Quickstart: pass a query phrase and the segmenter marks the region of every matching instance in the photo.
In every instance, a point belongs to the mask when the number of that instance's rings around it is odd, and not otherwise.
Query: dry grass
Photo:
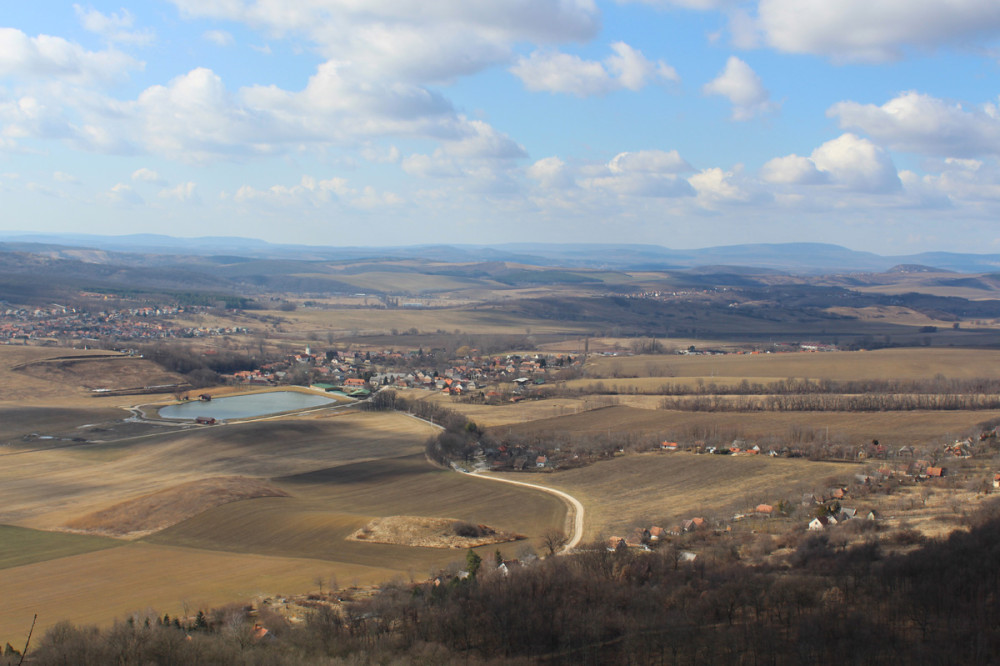
[[[65,527],[76,532],[123,538],[136,538],[150,534],[182,521],[210,508],[237,501],[262,497],[287,497],[287,493],[258,478],[238,477],[216,477],[185,483],[123,502],[111,507],[68,522]]]
[[[904,380],[933,378],[940,374],[947,378],[964,379],[984,377],[1000,378],[1000,351],[974,349],[909,348],[859,352],[797,353],[709,356],[686,356],[664,355],[622,357],[600,357],[591,359],[587,366],[588,374],[594,377],[632,376],[641,377],[663,377],[665,382],[677,377],[699,377],[721,383],[723,378],[802,378],[844,380],[882,379],[889,378]]]
[[[849,480],[851,475],[860,469],[857,465],[813,462],[801,459],[770,459],[757,456],[719,456],[682,453],[649,453],[618,458],[578,469],[547,475],[531,475],[532,482],[566,491],[581,501],[586,509],[586,540],[616,534],[622,535],[631,528],[656,524],[667,528],[682,519],[698,516],[724,516],[739,508],[751,507],[760,502],[776,502],[787,497],[793,497],[799,489],[821,486],[830,478]]]
[[[389,516],[371,521],[360,529],[349,535],[348,539],[370,543],[382,543],[409,546],[450,549],[466,549],[514,541],[523,538],[516,534],[497,531],[484,525],[473,526],[482,532],[482,536],[461,536],[456,533],[456,523],[464,522],[452,519],[415,516]]]
[[[36,635],[64,619],[80,624],[108,624],[132,612],[152,610],[177,616],[260,596],[303,593],[317,589],[316,579],[326,581],[334,576],[341,584],[372,584],[398,576],[409,576],[407,570],[295,558],[212,552],[140,543],[132,543],[113,549],[0,570],[0,588],[5,602],[0,607],[0,641],[23,645],[33,613],[39,614]]]

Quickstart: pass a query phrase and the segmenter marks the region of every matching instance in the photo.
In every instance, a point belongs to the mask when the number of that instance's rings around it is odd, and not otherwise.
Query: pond
[[[184,419],[193,420],[198,417],[213,418],[219,420],[248,418],[329,405],[337,402],[327,396],[290,391],[276,391],[218,398],[210,401],[192,401],[164,407],[159,409],[159,416],[168,419]]]

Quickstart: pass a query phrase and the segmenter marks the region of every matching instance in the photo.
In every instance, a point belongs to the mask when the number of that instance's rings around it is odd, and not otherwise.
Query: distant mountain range
[[[1000,254],[971,254],[940,252],[887,256],[852,250],[833,244],[811,243],[752,244],[680,250],[653,245],[629,244],[567,244],[513,243],[493,245],[432,245],[389,247],[338,247],[274,244],[262,240],[234,237],[181,238],[151,234],[112,236],[0,232],[0,251],[42,253],[100,263],[100,251],[148,255],[193,255],[233,263],[241,259],[348,261],[390,259],[420,259],[453,262],[509,262],[540,266],[554,266],[624,270],[678,270],[711,268],[712,272],[773,271],[797,274],[817,274],[896,271],[903,272],[950,271],[964,273],[990,273],[1000,271]]]

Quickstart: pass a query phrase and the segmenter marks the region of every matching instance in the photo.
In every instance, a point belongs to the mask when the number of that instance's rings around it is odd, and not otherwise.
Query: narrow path
[[[563,500],[569,508],[569,513],[567,523],[571,523],[572,528],[567,537],[567,541],[559,552],[566,553],[575,548],[583,540],[585,511],[582,504],[574,497],[563,491],[540,485],[504,478],[483,472],[475,472],[471,473],[464,473],[468,476],[527,487],[554,495]],[[445,428],[431,421],[419,417],[406,411],[408,416],[441,430]],[[568,519],[572,515],[572,522]]]
[[[573,517],[572,522],[572,529],[568,535],[568,539],[559,553],[569,552],[582,542],[584,526],[584,507],[576,498],[563,491],[540,485],[503,478],[487,473],[470,473],[469,476],[528,487],[555,495],[565,501],[570,508],[570,513]]]

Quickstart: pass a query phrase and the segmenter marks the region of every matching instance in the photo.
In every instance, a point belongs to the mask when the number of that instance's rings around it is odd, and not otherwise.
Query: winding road
[[[579,545],[583,538],[585,510],[581,502],[571,495],[563,491],[536,484],[503,478],[484,472],[464,472],[468,476],[527,487],[557,496],[566,503],[569,508],[569,512],[567,516],[567,525],[572,525],[567,534],[567,540],[559,553],[567,553]],[[407,412],[408,416],[441,430],[445,429],[436,423]]]

